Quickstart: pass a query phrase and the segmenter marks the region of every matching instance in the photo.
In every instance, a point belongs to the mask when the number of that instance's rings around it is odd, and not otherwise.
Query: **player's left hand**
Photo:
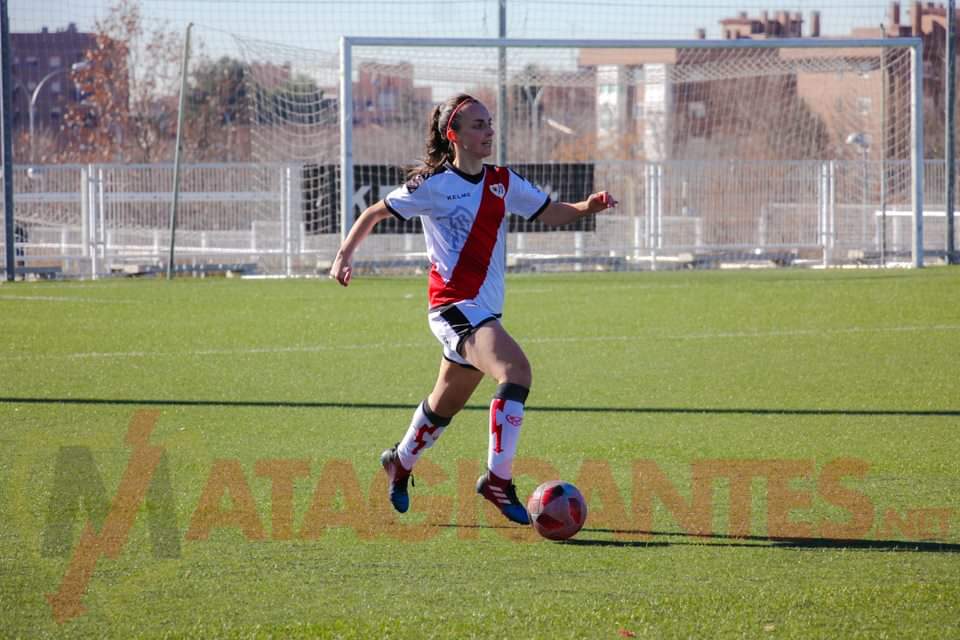
[[[588,210],[591,213],[596,213],[609,208],[615,207],[618,203],[610,193],[606,191],[591,194],[587,200]]]

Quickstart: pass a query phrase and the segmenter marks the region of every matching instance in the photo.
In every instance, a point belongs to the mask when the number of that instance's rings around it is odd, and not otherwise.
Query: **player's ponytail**
[[[432,171],[440,167],[445,163],[454,160],[455,150],[446,134],[448,129],[454,131],[459,130],[459,109],[465,102],[476,102],[475,98],[466,94],[459,94],[438,105],[431,111],[427,124],[426,148],[425,153],[421,166],[415,168],[410,172],[411,176]]]

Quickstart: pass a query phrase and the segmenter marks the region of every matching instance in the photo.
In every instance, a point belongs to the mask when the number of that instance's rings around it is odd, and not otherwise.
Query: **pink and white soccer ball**
[[[570,538],[580,531],[587,517],[587,505],[580,491],[573,484],[557,480],[542,483],[529,498],[527,506],[532,525],[540,535],[551,540],[564,540]]]

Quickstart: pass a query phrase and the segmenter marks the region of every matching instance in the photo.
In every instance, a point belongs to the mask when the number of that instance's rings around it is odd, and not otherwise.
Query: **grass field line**
[[[684,335],[668,336],[668,338],[679,339],[755,338],[806,336],[849,334],[918,332],[927,331],[960,331],[960,325],[939,324],[937,325],[915,325],[888,327],[853,327],[834,329],[805,329],[762,331],[712,332],[695,333]]]
[[[626,291],[649,290],[680,289],[688,289],[695,285],[687,283],[678,284],[656,283],[637,284],[633,283],[613,284],[602,284],[598,285],[590,283],[590,286],[586,290],[587,293],[592,293],[599,290],[606,291],[622,290]],[[535,286],[529,287],[515,283],[510,286],[509,293],[520,295],[545,293],[552,294],[559,294],[558,286]],[[563,290],[564,295],[569,295],[572,290],[568,288]]]
[[[669,334],[648,330],[631,335],[599,336],[530,337],[519,339],[522,344],[582,343],[601,342],[627,342],[643,338],[676,340],[742,339],[821,336],[852,334],[960,331],[960,325],[946,324],[882,327],[853,327],[833,329],[806,329],[759,331],[707,332]],[[425,340],[415,342],[372,343],[255,347],[220,349],[203,349],[188,351],[157,351],[81,352],[53,354],[14,353],[0,355],[0,361],[10,361],[40,359],[106,359],[221,356],[296,353],[317,353],[338,351],[427,348],[433,341]]]
[[[682,334],[667,334],[647,336],[670,340],[702,340],[713,339],[791,337],[819,336],[847,334],[891,333],[933,331],[960,331],[960,325],[913,325],[911,326],[881,327],[854,327],[835,329],[810,329],[755,331],[717,332],[705,332]],[[532,338],[521,340],[522,343],[551,343],[602,342],[627,341],[637,339],[640,334],[626,336],[582,336],[560,337]]]
[[[261,347],[222,349],[208,349],[188,351],[136,351],[114,352],[80,352],[60,354],[13,354],[0,356],[0,360],[59,359],[91,359],[171,357],[184,357],[296,353],[308,353],[332,351],[371,350],[381,350],[391,348],[421,348],[431,345],[427,340],[416,343],[381,343],[326,345],[305,345],[286,347]]]
[[[109,299],[69,296],[43,296],[21,295],[6,295],[0,294],[0,300],[27,301],[58,302],[75,302],[105,304],[142,304],[141,301],[118,299]]]

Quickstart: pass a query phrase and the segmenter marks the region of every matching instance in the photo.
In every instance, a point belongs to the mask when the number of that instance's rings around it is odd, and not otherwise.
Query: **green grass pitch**
[[[487,512],[471,488],[486,456],[486,407],[495,385],[487,380],[419,467],[410,513],[396,518],[386,507],[378,454],[401,437],[413,409],[433,384],[440,351],[425,322],[425,278],[359,278],[346,290],[323,280],[255,281],[208,279],[17,284],[0,286],[0,613],[0,637],[449,638],[960,637],[960,376],[960,270],[935,268],[918,271],[798,271],[511,275],[504,324],[526,349],[535,373],[518,459],[520,496],[554,474],[583,488],[591,510],[585,529],[570,543],[550,543]]]

